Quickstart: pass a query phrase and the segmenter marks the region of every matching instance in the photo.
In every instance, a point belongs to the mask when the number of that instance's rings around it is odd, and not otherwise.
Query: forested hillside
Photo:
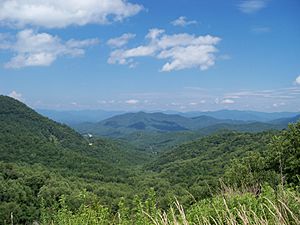
[[[159,173],[163,178],[168,180],[173,185],[177,185],[185,187],[191,194],[197,198],[202,198],[206,196],[211,192],[215,192],[214,188],[218,187],[219,178],[223,176],[226,166],[229,165],[230,161],[235,158],[241,158],[248,154],[255,152],[261,153],[267,150],[267,146],[270,142],[273,134],[265,132],[256,134],[231,132],[225,132],[223,133],[217,134],[202,138],[192,142],[186,143],[172,149],[165,151],[152,162],[148,166],[148,168]]]
[[[21,102],[5,96],[0,97],[0,224],[31,224],[35,221],[45,224],[153,224],[196,223],[219,224],[222,220],[226,224],[239,223],[247,219],[255,222],[249,224],[260,224],[264,221],[269,221],[269,224],[297,224],[300,218],[299,190],[300,158],[300,126],[299,122],[282,131],[272,131],[257,133],[252,133],[223,130],[205,137],[190,131],[180,131],[184,134],[193,136],[193,140],[186,138],[175,144],[169,145],[161,152],[136,150],[135,142],[115,141],[97,137],[83,136],[68,127],[41,116]],[[175,199],[180,202],[174,205]],[[280,221],[275,219],[281,216]],[[186,214],[180,204],[185,208]]]
[[[106,204],[117,204],[119,197],[128,195],[134,193],[131,178],[135,173],[134,171],[136,167],[148,160],[149,156],[141,153],[128,145],[103,139],[86,139],[68,127],[57,123],[41,116],[25,105],[9,97],[0,96],[0,148],[1,174],[2,184],[0,187],[2,195],[1,206],[6,217],[9,218],[11,209],[18,208],[18,213],[15,214],[16,218],[20,217],[20,221],[24,221],[23,219],[34,212],[36,216],[39,212],[38,198],[49,195],[47,199],[50,203],[55,201],[63,194],[76,197],[80,190],[88,189],[97,196]],[[22,204],[26,204],[26,210],[22,209]]]

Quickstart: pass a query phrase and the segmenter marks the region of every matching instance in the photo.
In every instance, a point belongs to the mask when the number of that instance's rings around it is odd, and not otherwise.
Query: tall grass
[[[53,214],[47,214],[47,209],[43,210],[41,218],[41,224],[82,225],[86,224],[93,225],[99,224],[142,225],[146,224],[165,225],[178,225],[201,224],[208,225],[212,224],[217,225],[221,224],[228,225],[242,224],[265,225],[300,225],[300,196],[298,192],[280,187],[276,191],[268,186],[263,187],[260,195],[256,195],[250,192],[243,192],[228,188],[221,194],[208,199],[202,200],[186,209],[176,200],[167,212],[158,208],[155,203],[155,195],[150,195],[150,198],[146,201],[136,198],[134,203],[134,207],[130,209],[125,205],[125,200],[120,201],[118,212],[114,213],[110,212],[107,208],[103,207],[98,204],[86,206],[82,206],[77,212],[72,212],[65,207],[64,200],[61,201],[59,209]]]

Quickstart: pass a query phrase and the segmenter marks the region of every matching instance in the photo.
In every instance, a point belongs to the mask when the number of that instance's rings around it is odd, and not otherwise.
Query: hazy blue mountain
[[[248,122],[250,123],[241,124],[237,124],[223,123],[210,126],[201,129],[197,131],[201,134],[205,135],[209,135],[217,132],[226,130],[244,132],[253,133],[271,130],[281,130],[287,127],[288,123],[275,124],[260,122]]]
[[[124,134],[133,133],[138,131],[143,132],[174,132],[191,130],[195,130],[214,125],[222,123],[238,124],[245,123],[244,121],[222,120],[207,116],[200,116],[192,118],[188,118],[183,116],[172,114],[156,113],[152,113],[139,112],[135,113],[128,113],[120,115],[115,116],[97,123],[84,123],[72,126],[77,130],[82,133],[92,133],[100,135],[109,136],[116,136]]]
[[[280,130],[286,128],[288,123],[296,121],[298,117],[282,118],[268,122],[236,120],[230,119],[220,119],[205,115],[203,115],[192,117],[186,117],[181,115],[169,114],[158,112],[154,113],[139,112],[135,113],[127,113],[109,118],[98,123],[86,123],[76,124],[72,126],[74,129],[83,134],[90,133],[97,136],[102,136],[111,138],[124,140],[144,150],[158,151],[184,142],[193,140],[199,137],[207,135],[221,131],[228,130],[254,133],[269,130]],[[287,115],[290,113],[285,113],[281,114],[274,114],[273,117],[280,115]],[[223,111],[229,114],[230,111]],[[239,111],[234,111],[234,113],[239,113]]]
[[[291,123],[295,123],[300,120],[300,114],[298,115],[293,117],[287,118],[282,118],[270,121],[270,123],[277,125],[285,126],[287,124]]]
[[[115,111],[95,110],[87,110],[71,111],[73,110],[67,111],[48,110],[44,109],[37,109],[36,111],[42,115],[47,117],[58,122],[64,123],[67,124],[76,124],[86,122],[98,122],[111,117],[117,115],[125,113],[124,111]]]
[[[195,117],[206,116],[212,117],[216,119],[227,120],[253,121],[265,122],[285,118],[289,118],[297,116],[300,112],[278,112],[270,113],[251,111],[229,110],[220,110],[218,111],[212,111],[200,112],[196,111],[188,112],[168,111],[156,112],[148,112],[151,113],[161,113],[169,115],[179,115],[185,117],[191,118]],[[37,109],[36,111],[41,114],[55,121],[67,124],[77,124],[86,122],[89,123],[96,123],[107,119],[117,115],[125,114],[127,112],[121,111],[116,111],[94,110],[74,110],[62,111],[42,109]],[[144,124],[140,123],[141,124],[132,125],[142,128]]]
[[[188,117],[202,116],[200,115],[210,116],[219,119],[228,119],[237,120],[250,121],[254,121],[265,122],[283,118],[288,118],[297,116],[300,112],[273,112],[269,113],[265,112],[250,111],[230,110],[221,110],[217,111],[196,112],[191,112],[181,113],[179,114]]]

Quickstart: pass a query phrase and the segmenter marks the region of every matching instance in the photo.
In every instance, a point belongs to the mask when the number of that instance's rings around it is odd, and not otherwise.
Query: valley
[[[280,116],[281,114],[276,115],[276,112],[270,117],[277,118],[263,122],[259,121],[224,119],[218,119],[211,116],[201,115],[194,117],[188,117],[176,114],[154,113],[138,112],[136,113],[127,113],[115,116],[96,123],[88,122],[71,125],[75,130],[82,134],[90,134],[97,136],[111,138],[115,140],[121,140],[133,144],[141,150],[152,151],[159,151],[187,141],[192,141],[205,136],[216,133],[226,131],[231,131],[248,132],[252,133],[275,130],[280,130],[287,128],[288,124],[296,122],[300,117],[300,115],[296,113],[281,113],[286,116],[290,115],[291,117],[278,118],[275,116]],[[249,116],[247,112],[239,112],[233,111],[232,114],[238,117]],[[229,111],[224,111],[224,117],[228,117]],[[210,112],[210,114],[217,114],[217,112]],[[220,117],[221,112],[218,113]]]
[[[142,0],[0,0],[0,225],[300,225],[300,44],[300,0],[179,0],[148,1]]]
[[[80,205],[98,202],[103,206],[112,209],[111,214],[121,209],[119,205],[124,197],[129,204],[138,196],[142,198],[149,197],[149,191],[155,191],[156,200],[156,207],[167,210],[176,197],[181,204],[186,207],[197,202],[219,193],[220,179],[227,179],[229,184],[233,178],[228,179],[233,159],[240,160],[246,157],[261,157],[270,151],[269,144],[273,142],[273,137],[282,134],[281,129],[287,129],[288,123],[296,121],[298,117],[285,118],[264,122],[253,122],[225,119],[217,119],[209,116],[187,117],[171,114],[139,112],[119,115],[97,123],[84,123],[73,126],[80,134],[67,126],[51,120],[40,115],[22,103],[5,96],[0,96],[0,147],[1,151],[0,164],[1,193],[0,216],[1,221],[9,221],[10,212],[14,212],[15,220],[24,223],[38,218],[41,213],[41,200],[46,210],[53,210],[57,201],[63,196],[66,200],[65,204],[72,211],[77,210]],[[265,182],[277,183],[276,176],[272,174]],[[299,129],[295,127],[297,133],[294,135],[299,135]],[[84,191],[85,199],[80,197]],[[256,182],[254,178],[250,182]]]

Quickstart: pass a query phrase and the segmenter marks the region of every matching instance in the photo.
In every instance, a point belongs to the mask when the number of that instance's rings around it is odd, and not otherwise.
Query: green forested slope
[[[85,189],[89,190],[90,194],[94,195],[105,204],[110,205],[117,205],[118,199],[122,196],[128,196],[133,195],[135,188],[131,180],[135,173],[135,168],[149,158],[147,155],[136,151],[132,147],[122,143],[118,143],[103,139],[86,139],[76,132],[68,127],[55,122],[41,116],[22,103],[6,96],[0,96],[0,160],[1,166],[0,177],[1,181],[0,190],[0,208],[6,209],[5,212],[10,210],[17,211],[16,216],[29,218],[25,214],[29,214],[33,216],[39,213],[39,206],[41,198],[49,195],[50,199],[47,197],[47,204],[50,205],[56,201],[63,193],[75,199],[79,192]],[[23,204],[27,205],[24,209]]]
[[[9,97],[0,96],[0,138],[1,160],[8,162],[25,162],[30,164],[39,163],[43,164],[49,167],[82,167],[84,163],[96,164],[94,160],[101,160],[97,162],[104,165],[97,165],[103,168],[107,167],[107,171],[113,171],[111,163],[117,162],[121,164],[130,164],[139,163],[138,161],[143,159],[132,148],[130,149],[126,145],[103,139],[86,139],[72,129],[64,125],[60,124],[41,116],[25,105]],[[79,161],[79,165],[73,165]]]
[[[248,133],[226,132],[213,135],[180,145],[162,153],[147,167],[152,170],[159,173],[161,177],[168,180],[173,185],[178,185],[185,187],[190,193],[198,198],[207,196],[218,184],[218,180],[224,173],[226,166],[230,164],[231,160],[235,158],[240,158],[251,152],[262,152],[266,150],[272,136],[270,133],[260,133],[256,134]]]
[[[220,194],[218,182],[220,177],[230,184],[239,187],[246,185],[252,188],[270,181],[269,176],[273,179],[272,184],[275,189],[279,181],[292,188],[299,186],[299,150],[300,123],[292,126],[286,131],[255,133],[222,132],[178,145],[160,153],[155,152],[151,154],[136,150],[130,145],[123,141],[117,142],[100,138],[85,138],[66,126],[54,122],[36,113],[25,105],[9,97],[0,96],[0,224],[11,223],[12,215],[14,224],[30,224],[34,221],[49,221],[41,224],[48,224],[52,221],[65,225],[63,218],[73,222],[77,217],[72,217],[73,213],[87,218],[98,213],[108,216],[106,221],[117,221],[122,219],[121,224],[133,224],[132,221],[141,221],[136,224],[148,224],[152,220],[145,219],[145,215],[141,215],[143,209],[151,215],[157,210],[167,209],[176,196],[186,207],[199,201],[200,207],[204,207],[201,200]],[[192,211],[199,212],[196,204]],[[220,197],[213,197],[217,202]],[[251,201],[256,201],[252,195]],[[44,218],[44,214],[50,217]],[[195,214],[189,218],[194,218]]]

